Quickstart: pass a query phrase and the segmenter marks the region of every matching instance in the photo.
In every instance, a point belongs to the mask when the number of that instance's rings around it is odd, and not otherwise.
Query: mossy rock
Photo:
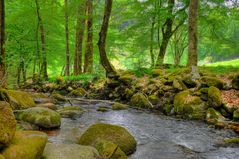
[[[120,149],[120,147],[112,142],[104,140],[99,140],[101,141],[98,141],[96,145],[96,149],[97,149],[101,157],[105,159],[128,159],[128,158],[124,152]]]
[[[56,93],[54,93],[53,92],[52,97],[58,101],[60,101],[65,102],[66,100],[66,98],[60,94]]]
[[[130,85],[134,79],[135,77],[132,75],[123,75],[119,77],[119,81],[127,85]]]
[[[231,143],[236,144],[234,143],[239,144],[239,138],[231,138],[229,139],[225,139],[224,142],[227,143]]]
[[[64,77],[60,76],[59,75],[56,79],[56,83],[58,84],[62,84],[66,82],[65,81]]]
[[[132,154],[136,149],[136,141],[132,135],[124,128],[120,126],[102,123],[96,123],[98,124],[91,125],[82,135],[78,141],[78,144],[85,145],[90,145],[95,147],[97,146],[97,142],[101,140],[106,140],[112,142],[120,147],[121,150],[127,155]]]
[[[12,139],[13,139],[16,129],[16,122],[15,117],[12,110],[10,106],[7,102],[1,101],[0,102],[0,150],[2,145],[3,146],[9,144]]]
[[[42,155],[43,151],[47,141],[47,135],[44,133],[36,131],[17,131],[10,145],[4,149],[1,153],[4,157],[6,159],[39,159]]]
[[[223,105],[222,105],[225,110],[231,114],[233,114],[234,110],[235,110],[235,106],[230,103],[223,103]]]
[[[201,88],[199,91],[203,94],[208,94],[208,89],[210,88],[203,87],[205,88]]]
[[[209,86],[208,93],[208,99],[209,105],[215,108],[217,108],[221,106],[222,106],[222,99],[220,90],[216,87],[212,86],[210,88]]]
[[[118,103],[114,103],[112,106],[112,110],[124,110],[128,108],[128,106],[124,104]]]
[[[217,89],[222,89],[224,85],[224,82],[216,77],[203,76],[200,80],[201,80],[202,84],[209,87],[212,86],[219,88]]]
[[[172,111],[174,107],[172,104],[167,104],[163,105],[163,106],[162,110],[165,115],[172,115]]]
[[[193,79],[192,80],[192,76],[190,75],[185,75],[187,76],[183,77],[182,82],[187,86],[190,88],[193,88],[197,86],[197,82]]]
[[[219,122],[223,121],[226,119],[220,114],[221,113],[217,111],[213,108],[208,108],[206,115],[206,119],[207,123],[211,124],[215,124],[214,125],[218,123]]]
[[[1,89],[0,92],[0,100],[3,100],[8,102],[14,110],[18,110],[25,109],[32,107],[35,107],[36,105],[32,97],[26,92],[21,91],[7,90]]]
[[[135,93],[137,94],[133,95],[130,101],[130,105],[137,108],[145,108],[147,109],[152,108],[152,105],[146,97],[146,96],[141,93]]]
[[[125,93],[125,98],[128,99],[129,99],[134,95],[134,91],[131,89],[127,88],[126,87],[125,91],[124,95]]]
[[[75,90],[71,91],[71,93],[69,95],[71,96],[82,97],[86,96],[87,93],[85,89],[83,88],[78,88]]]
[[[154,105],[158,104],[159,100],[159,98],[155,95],[150,95],[148,98],[149,101]]]
[[[30,108],[25,110],[17,111],[15,115],[17,120],[20,120],[31,123],[43,128],[56,128],[60,127],[61,123],[61,117],[59,113],[50,109],[46,108],[38,107],[33,107],[35,108]]]
[[[178,90],[180,91],[185,90],[188,88],[186,86],[181,80],[175,79],[173,81],[173,87]]]
[[[1,154],[0,155],[0,159],[5,159]]]
[[[233,113],[233,121],[237,121],[238,123],[239,119],[239,111],[237,110],[236,109]]]
[[[43,159],[99,159],[101,158],[97,150],[93,147],[89,146],[84,146],[75,144],[71,144],[53,143],[47,143],[47,144],[43,153]]]
[[[56,112],[60,113],[61,117],[66,118],[73,118],[80,117],[84,112],[84,110],[79,106],[68,106],[66,107],[65,107],[61,109],[60,109]]]
[[[107,112],[110,111],[110,108],[105,106],[99,106],[97,109],[97,111],[103,112]]]
[[[183,91],[177,94],[176,95],[174,99],[174,110],[176,114],[184,118],[195,119],[205,119],[207,106],[200,98],[201,97],[193,96],[191,95],[189,91]]]
[[[161,76],[163,74],[163,70],[161,69],[153,69],[152,72],[152,76],[155,77]]]
[[[237,75],[235,75],[232,80],[232,87],[235,89],[239,90],[239,74]]]

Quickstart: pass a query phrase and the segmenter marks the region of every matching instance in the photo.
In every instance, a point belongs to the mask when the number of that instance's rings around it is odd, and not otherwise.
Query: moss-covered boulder
[[[210,88],[209,86],[208,93],[208,99],[209,105],[215,108],[217,108],[221,106],[222,106],[222,98],[220,90],[216,87],[212,86]]]
[[[234,110],[233,115],[233,121],[237,121],[238,123],[239,119],[239,110]]]
[[[83,88],[78,88],[76,89],[72,91],[71,91],[69,95],[71,96],[82,97],[86,96],[87,93],[85,89]]]
[[[181,80],[175,79],[173,81],[173,87],[178,90],[180,91],[185,90],[188,88],[186,86]]]
[[[104,140],[99,140],[101,141],[98,141],[96,145],[96,149],[97,149],[101,157],[105,159],[128,159],[128,158],[124,152],[120,149],[120,147],[112,142]]]
[[[153,69],[152,71],[152,75],[153,77],[157,77],[161,75],[163,75],[163,70],[161,69]]]
[[[102,112],[107,112],[111,110],[111,108],[106,106],[99,106],[97,109],[97,111]]]
[[[58,110],[58,114],[59,112],[61,116],[65,118],[73,118],[80,117],[84,112],[84,110],[79,106],[69,106],[62,108]]]
[[[11,107],[15,110],[25,109],[36,106],[35,102],[34,102],[32,97],[26,92],[21,91],[7,90],[1,89],[0,92],[0,100],[3,100],[8,102],[9,104],[10,102]]]
[[[16,129],[16,121],[12,110],[10,106],[7,102],[1,101],[0,102],[0,147],[9,144],[9,143],[12,139],[14,136]]]
[[[90,145],[96,147],[98,141],[101,140],[106,140],[112,142],[120,147],[120,148],[124,153],[128,155],[133,153],[136,149],[136,141],[132,135],[124,128],[120,126],[102,123],[98,123],[89,127],[81,136],[78,141],[78,144],[85,145]]]
[[[130,101],[130,105],[137,108],[145,108],[147,109],[152,108],[152,105],[149,101],[144,94],[140,93],[135,93],[137,94],[133,95]]]
[[[129,75],[125,74],[127,75],[123,75],[119,77],[119,81],[127,85],[130,85],[134,79],[135,77],[135,76],[128,74]]]
[[[7,159],[39,159],[42,155],[43,151],[47,141],[47,135],[44,133],[36,131],[17,131],[14,138],[9,146],[5,148],[4,149],[1,153],[4,158]]]
[[[17,111],[15,115],[17,120],[20,120],[31,123],[43,128],[56,128],[60,127],[61,123],[61,117],[59,113],[50,109],[46,108],[38,107],[33,107],[35,108],[30,108],[25,110]]]
[[[118,103],[117,102],[112,105],[112,110],[124,110],[128,108],[128,106],[124,104]]]
[[[0,159],[5,159],[1,154],[0,155]]]
[[[217,89],[222,89],[224,85],[224,82],[216,77],[204,76],[200,79],[202,83],[202,85],[204,85],[209,87],[212,86],[219,88]]]
[[[158,104],[159,100],[158,96],[154,95],[150,95],[148,98],[149,101],[154,105]]]
[[[97,150],[93,147],[89,146],[85,146],[74,144],[67,144],[51,143],[47,143],[47,144],[43,153],[43,159],[100,159],[100,156]]]
[[[183,91],[177,94],[176,95],[174,99],[174,110],[176,114],[180,116],[185,118],[196,119],[205,119],[207,106],[200,98],[201,97],[196,96],[192,96],[189,91]]]
[[[212,124],[217,124],[217,123],[225,120],[225,119],[221,114],[221,113],[217,111],[213,108],[208,108],[207,112],[206,113],[206,119],[207,123]]]
[[[60,94],[56,93],[54,93],[53,92],[52,97],[58,101],[65,102],[66,100],[66,98]]]
[[[239,74],[237,75],[235,75],[232,80],[232,87],[235,89],[239,90]]]

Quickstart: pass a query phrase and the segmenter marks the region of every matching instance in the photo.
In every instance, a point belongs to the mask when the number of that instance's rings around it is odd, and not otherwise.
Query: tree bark
[[[66,62],[65,75],[68,76],[70,75],[70,57],[69,42],[69,35],[68,20],[69,22],[68,18],[69,20],[68,13],[68,0],[63,1],[65,2],[65,26],[66,42]]]
[[[116,70],[115,69],[108,59],[105,48],[106,43],[107,33],[109,25],[109,23],[112,7],[112,0],[105,0],[105,6],[103,22],[101,28],[101,30],[99,34],[99,39],[98,44],[100,56],[102,66],[103,66],[106,71],[106,76],[108,77],[112,77],[117,76]]]
[[[87,38],[86,49],[84,61],[84,72],[87,73],[92,73],[93,69],[93,31],[92,27],[93,23],[93,0],[87,0],[87,18],[88,16],[86,24],[87,26]]]
[[[42,59],[41,70],[40,72],[44,80],[48,80],[47,67],[47,56],[45,48],[45,35],[43,21],[40,14],[40,7],[38,1],[39,0],[35,0],[37,10],[37,14],[38,18],[39,26],[41,37],[41,43],[42,49],[41,47],[42,53]]]
[[[0,0],[0,87],[6,87],[7,85],[6,69],[5,56],[6,56],[5,53],[5,47],[4,49],[5,41],[5,11],[4,0]]]
[[[78,11],[78,15],[76,27],[76,39],[75,50],[74,67],[74,75],[78,75],[82,73],[82,61],[83,43],[84,36],[85,24],[85,13],[86,5],[85,0],[80,4],[79,3]]]
[[[192,0],[190,1],[189,12],[189,22],[188,26],[189,38],[188,57],[188,66],[197,66],[197,46],[198,42],[197,27],[197,21],[198,9],[199,1],[197,0]]]

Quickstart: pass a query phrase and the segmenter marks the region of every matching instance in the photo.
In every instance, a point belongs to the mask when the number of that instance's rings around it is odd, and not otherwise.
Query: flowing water
[[[239,159],[239,146],[226,147],[222,145],[224,139],[237,136],[236,134],[229,130],[217,130],[213,128],[209,128],[207,124],[201,122],[193,121],[181,120],[165,116],[142,111],[129,109],[130,110],[102,112],[97,112],[95,108],[106,105],[101,103],[90,105],[83,105],[75,100],[71,101],[75,105],[81,105],[86,111],[81,117],[74,119],[63,118],[61,128],[58,132],[50,135],[49,140],[53,142],[71,143],[75,143],[78,136],[92,124],[99,122],[103,122],[113,124],[120,125],[128,129],[137,140],[137,150],[134,154],[130,156],[130,159],[202,159]]]

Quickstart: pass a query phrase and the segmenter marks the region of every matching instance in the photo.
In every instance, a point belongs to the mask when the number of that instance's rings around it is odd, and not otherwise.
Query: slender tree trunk
[[[154,67],[155,63],[154,57],[155,59],[154,54],[154,48],[153,50],[154,42],[154,31],[155,21],[155,17],[152,18],[151,30],[150,45],[150,51],[151,63],[151,67]]]
[[[68,21],[68,0],[65,0],[65,26],[66,42],[66,62],[65,75],[68,76],[70,75],[70,58],[69,43],[69,36]]]
[[[84,72],[87,73],[91,73],[93,70],[93,31],[92,27],[93,23],[93,0],[87,0],[87,18],[88,16],[86,24],[87,26],[87,38],[86,49],[84,61]]]
[[[33,78],[36,73],[37,67],[38,65],[38,70],[40,70],[40,65],[41,61],[40,63],[41,59],[40,61],[40,56],[39,41],[39,21],[37,20],[36,35],[36,51],[34,59],[33,74]]]
[[[4,49],[5,41],[5,11],[4,0],[0,0],[0,87],[6,87],[7,85],[6,69],[5,58],[6,54],[5,56],[5,47]]]
[[[105,8],[103,22],[101,28],[101,30],[99,34],[99,39],[98,44],[100,56],[102,66],[105,68],[107,77],[113,77],[117,75],[115,68],[113,66],[108,59],[105,49],[107,33],[109,25],[109,23],[112,7],[112,0],[105,0]]]
[[[82,73],[82,59],[83,43],[84,36],[85,24],[85,17],[84,19],[85,14],[86,4],[84,0],[80,5],[79,3],[78,11],[78,15],[76,29],[76,46],[75,51],[74,68],[74,75],[78,75]]]
[[[41,72],[40,70],[42,77],[43,75],[43,79],[45,80],[48,80],[47,67],[47,56],[45,48],[45,34],[43,22],[40,14],[40,7],[38,1],[39,0],[35,0],[37,10],[37,14],[38,18],[39,26],[41,37],[41,45],[42,57]]]
[[[197,0],[192,0],[190,1],[189,12],[189,22],[188,26],[189,38],[188,57],[188,66],[197,66],[197,45],[198,41],[197,28],[197,21],[198,9],[199,1]]]

